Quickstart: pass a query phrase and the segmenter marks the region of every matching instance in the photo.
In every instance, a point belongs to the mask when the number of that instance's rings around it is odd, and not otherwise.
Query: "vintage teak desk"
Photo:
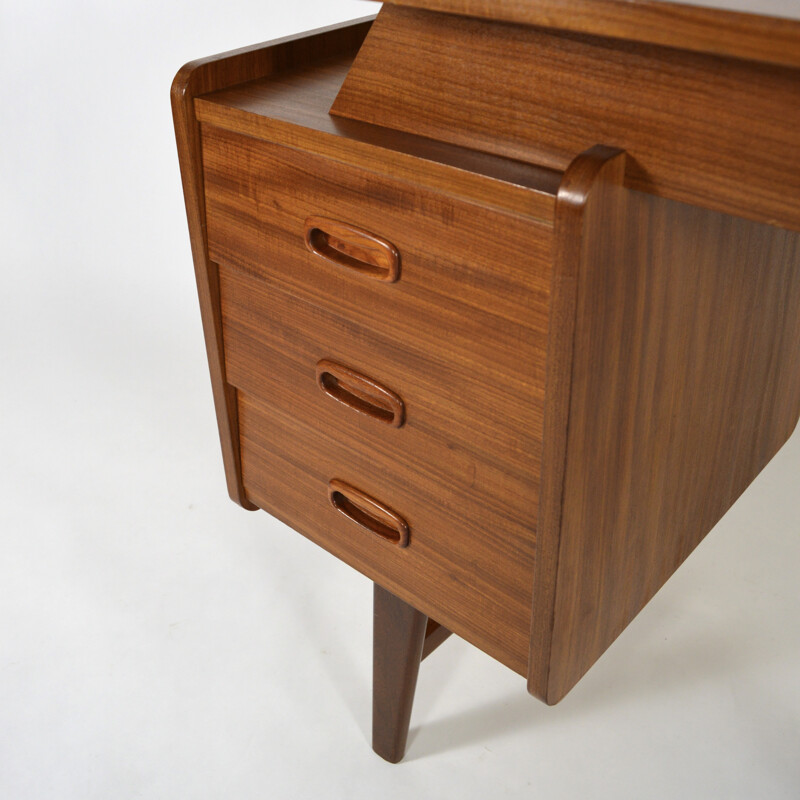
[[[375,17],[190,63],[177,74],[171,95],[205,337],[230,497],[247,509],[263,508],[374,580],[373,748],[390,761],[402,758],[419,662],[452,631],[527,678],[529,692],[552,705],[564,696],[689,554],[790,436],[800,416],[800,22],[667,3],[588,0],[396,0]]]

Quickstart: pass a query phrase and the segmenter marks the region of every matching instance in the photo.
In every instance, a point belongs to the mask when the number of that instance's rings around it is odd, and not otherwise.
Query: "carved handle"
[[[337,479],[332,479],[329,483],[329,498],[333,507],[360,526],[401,548],[407,547],[409,539],[409,528],[405,520],[392,510],[368,495],[346,483]]]
[[[320,360],[316,366],[317,385],[329,396],[355,410],[394,427],[401,427],[404,422],[404,403],[397,394],[368,377],[345,366],[329,360]]]
[[[337,265],[376,279],[388,282],[398,281],[400,274],[400,255],[397,249],[388,241],[369,232],[346,223],[322,217],[312,216],[305,220],[305,242],[310,251]]]

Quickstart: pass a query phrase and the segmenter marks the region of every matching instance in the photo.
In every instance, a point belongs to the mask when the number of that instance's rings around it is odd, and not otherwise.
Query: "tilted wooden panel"
[[[575,155],[597,144],[622,148],[629,154],[626,183],[630,188],[800,230],[800,148],[796,145],[800,119],[800,74],[798,70],[630,42],[584,36],[393,6],[384,6],[357,56],[331,111],[335,114],[564,170]]]
[[[800,24],[797,4],[790,20],[790,6],[782,0],[752,0],[736,3],[738,10],[727,10],[732,0],[696,0],[692,3],[651,0],[386,0],[392,4],[412,6],[429,10],[625,39],[770,63],[800,66]]]
[[[460,147],[413,135],[333,116],[328,112],[352,63],[353,53],[253,81],[195,98],[196,119],[214,126],[317,154],[344,164],[386,173],[397,179],[478,201],[481,205],[495,206],[552,224],[553,200],[562,174],[543,167]]]

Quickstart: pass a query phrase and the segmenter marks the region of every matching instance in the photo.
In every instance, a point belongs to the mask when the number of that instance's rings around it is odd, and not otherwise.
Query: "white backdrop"
[[[675,798],[796,798],[800,792],[800,613],[796,578],[800,564],[800,434],[795,436],[683,567],[564,702],[550,709],[527,696],[523,680],[460,640],[450,640],[422,668],[406,763],[388,766],[370,752],[371,586],[367,580],[262,513],[248,514],[227,500],[201,333],[168,99],[170,81],[183,61],[372,12],[377,4],[361,2],[194,1],[2,2],[0,18],[0,223],[2,266],[0,325],[0,797],[10,800],[140,798],[408,798],[412,797]]]

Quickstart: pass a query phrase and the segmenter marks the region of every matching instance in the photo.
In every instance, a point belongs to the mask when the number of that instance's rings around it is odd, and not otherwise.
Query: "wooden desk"
[[[402,759],[419,662],[453,631],[528,679],[528,691],[548,703],[558,702],[657,591],[790,436],[800,416],[800,29],[797,21],[670,4],[600,0],[410,0],[385,4],[377,17],[190,63],[174,79],[172,100],[198,288],[229,492],[242,507],[265,509],[375,581],[374,749],[390,761]]]

